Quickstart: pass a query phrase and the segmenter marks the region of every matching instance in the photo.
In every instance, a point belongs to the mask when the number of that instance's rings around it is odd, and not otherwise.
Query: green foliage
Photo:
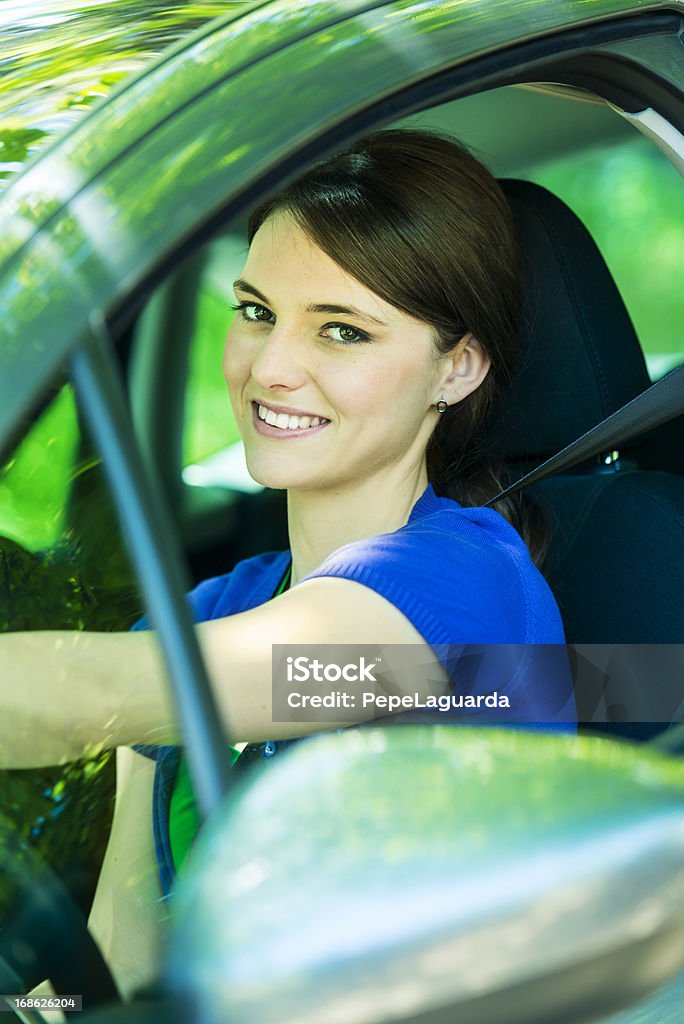
[[[17,129],[15,130],[0,130],[0,158],[5,165],[11,164],[18,165],[23,164],[36,146],[48,133],[38,129]],[[4,171],[3,176],[8,172]]]
[[[190,354],[190,372],[186,395],[186,427],[184,437],[183,465],[188,465],[210,455],[239,440],[239,432],[233,416],[226,384],[221,371],[221,356],[232,315],[225,298],[211,288],[204,288],[198,301],[196,327]]]
[[[600,148],[546,164],[528,177],[562,197],[584,222],[597,243],[617,283],[644,349],[654,360],[656,371],[659,365],[657,357],[672,356],[671,364],[682,360],[681,324],[684,319],[684,290],[678,286],[684,251],[684,219],[682,215],[681,178],[675,169],[650,142],[637,137],[631,145],[617,148]]]
[[[58,543],[64,524],[64,515],[74,467],[78,437],[77,418],[72,388],[64,387],[26,435],[5,465],[0,468],[0,533],[33,550],[49,548]]]

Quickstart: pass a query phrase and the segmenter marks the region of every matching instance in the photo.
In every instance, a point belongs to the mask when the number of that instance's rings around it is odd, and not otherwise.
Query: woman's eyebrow
[[[353,307],[332,304],[314,303],[305,307],[304,312],[322,313],[331,314],[347,314],[373,323],[379,326],[386,326],[386,323],[380,320],[368,313]],[[240,278],[236,280],[233,284],[234,289],[248,292],[256,297],[270,307],[270,301],[256,288],[245,280]]]
[[[233,282],[233,287],[234,289],[248,292],[258,298],[268,306],[270,302],[261,292],[248,282],[246,280],[239,278]]]
[[[380,320],[366,312],[357,309],[353,307],[341,306],[330,304],[315,303],[317,304],[311,304],[306,307],[305,312],[311,312],[331,314],[343,314],[352,315],[356,317],[373,323],[379,326],[386,326],[386,323]]]

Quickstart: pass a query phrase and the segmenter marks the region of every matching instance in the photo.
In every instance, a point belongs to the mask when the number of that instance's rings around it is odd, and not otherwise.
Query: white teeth
[[[268,423],[281,429],[293,430],[300,429],[305,429],[316,426],[327,421],[320,417],[300,416],[292,416],[283,413],[277,414],[273,411],[262,405],[258,405],[258,417]]]

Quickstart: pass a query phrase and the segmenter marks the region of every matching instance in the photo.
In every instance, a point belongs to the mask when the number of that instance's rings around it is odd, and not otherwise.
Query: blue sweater
[[[475,706],[401,714],[400,721],[431,721],[442,724],[531,724],[545,728],[575,729],[576,712],[560,614],[550,590],[515,529],[493,509],[462,507],[451,499],[437,497],[429,484],[403,527],[392,533],[354,542],[337,549],[306,579],[329,576],[355,580],[384,596],[408,618],[458,684],[458,694],[474,697],[495,691],[508,697],[509,707],[503,710]],[[253,609],[271,599],[291,560],[290,551],[264,553],[239,563],[230,573],[203,581],[187,596],[196,622],[214,619]],[[154,808],[155,838],[163,887],[167,892],[173,879],[168,846],[168,810],[178,759],[177,748],[138,748],[157,759]],[[282,744],[269,743],[264,750],[270,757]],[[144,618],[134,628],[148,628]]]

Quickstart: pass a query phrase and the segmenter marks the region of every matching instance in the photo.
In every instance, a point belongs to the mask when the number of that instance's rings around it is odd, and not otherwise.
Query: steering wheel
[[[57,995],[82,995],[84,1009],[122,1002],[113,977],[88,928],[84,916],[59,878],[25,842],[14,825],[0,814],[0,978],[5,984],[20,981],[21,989],[0,986],[2,992],[26,993],[46,979],[50,980]],[[16,1012],[15,1020],[27,1020]]]

